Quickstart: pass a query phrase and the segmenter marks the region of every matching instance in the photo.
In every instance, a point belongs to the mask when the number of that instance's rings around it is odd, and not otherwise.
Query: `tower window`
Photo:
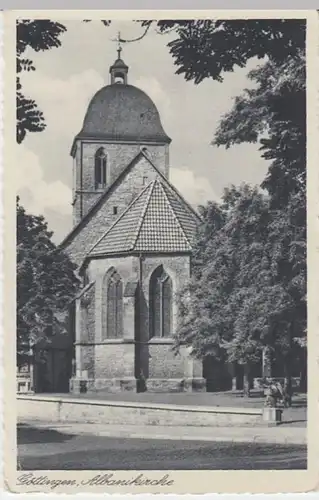
[[[148,177],[144,176],[143,179],[143,185],[145,186],[147,183]]]
[[[98,189],[105,188],[107,184],[107,177],[106,179],[107,171],[107,159],[106,154],[104,148],[99,148],[96,153],[95,156],[95,189]]]
[[[118,211],[118,207],[117,206],[113,206],[113,215],[117,215]]]
[[[124,74],[120,73],[116,73],[114,76],[114,83],[119,84],[123,84],[125,83],[125,79]]]

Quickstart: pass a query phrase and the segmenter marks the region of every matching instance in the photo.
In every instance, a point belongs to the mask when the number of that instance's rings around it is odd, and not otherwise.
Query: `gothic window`
[[[171,337],[172,305],[172,281],[170,277],[163,268],[161,265],[160,267],[155,270],[150,281],[150,331],[151,337]]]
[[[105,188],[107,183],[107,159],[106,154],[104,148],[99,148],[96,153],[95,156],[95,189],[98,189]]]
[[[103,332],[103,337],[112,338],[121,338],[123,335],[123,283],[118,273],[114,269],[111,274],[107,273],[105,280],[105,285],[103,288],[104,299],[106,307],[103,307],[103,311],[104,321],[101,323],[104,325]]]

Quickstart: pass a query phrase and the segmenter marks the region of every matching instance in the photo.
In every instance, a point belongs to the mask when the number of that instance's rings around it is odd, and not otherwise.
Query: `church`
[[[129,83],[129,69],[122,59],[119,48],[117,59],[110,68],[110,84],[100,89],[92,98],[85,115],[82,128],[74,139],[71,150],[73,161],[73,228],[60,245],[77,266],[84,285],[74,302],[73,325],[75,333],[75,364],[69,390],[74,393],[97,391],[115,392],[124,390],[139,391],[205,391],[201,362],[191,357],[187,346],[176,355],[173,351],[173,337],[178,319],[176,296],[190,276],[192,246],[197,226],[200,221],[198,214],[169,181],[169,152],[171,140],[165,132],[156,106],[144,92]]]
[[[68,318],[62,317],[60,323],[65,326],[47,342],[39,343],[36,347],[31,386],[35,392],[75,393],[135,391],[164,392],[243,390],[244,367],[240,364],[219,362],[208,357],[202,361],[193,358],[188,347],[182,346],[177,354],[173,349],[179,315],[176,297],[190,277],[192,248],[200,218],[195,209],[187,202],[170,182],[169,152],[171,140],[165,132],[156,105],[143,91],[129,84],[129,69],[122,59],[120,48],[117,59],[110,68],[110,83],[96,92],[89,104],[81,129],[74,139],[71,149],[73,164],[73,228],[60,245],[76,265],[82,286],[76,298],[72,300]],[[263,352],[262,359],[251,367],[249,375],[251,387],[259,388],[261,377],[283,377],[282,360],[272,361]],[[301,386],[301,381],[306,379],[306,364],[303,351],[294,361],[293,371],[295,388]],[[26,383],[21,373],[21,385]]]

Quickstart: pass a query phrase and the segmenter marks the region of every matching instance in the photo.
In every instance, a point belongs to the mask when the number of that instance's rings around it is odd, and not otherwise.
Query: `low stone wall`
[[[94,400],[87,400],[56,397],[17,395],[18,417],[19,421],[38,420],[53,422],[78,422],[121,425],[152,425],[183,426],[208,426],[255,425],[262,422],[263,414],[263,409],[182,406],[158,404],[117,402]]]

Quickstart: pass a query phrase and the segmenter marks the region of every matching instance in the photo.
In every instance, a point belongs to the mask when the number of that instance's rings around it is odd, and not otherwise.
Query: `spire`
[[[122,41],[121,36],[119,31],[118,34],[117,38],[112,40],[113,41],[117,42],[117,52],[118,58],[110,68],[111,80],[111,84],[115,84],[118,83],[123,84],[127,84],[127,79],[128,67],[121,58],[122,47],[121,45]]]
[[[121,44],[121,35],[119,31],[118,33],[118,39],[117,37],[118,45],[117,51],[118,53],[118,59],[120,59],[122,49]]]

